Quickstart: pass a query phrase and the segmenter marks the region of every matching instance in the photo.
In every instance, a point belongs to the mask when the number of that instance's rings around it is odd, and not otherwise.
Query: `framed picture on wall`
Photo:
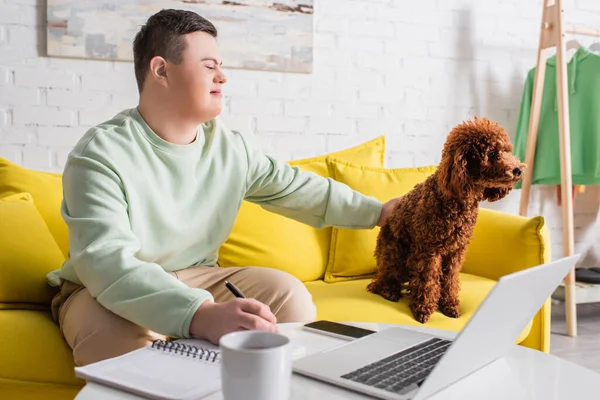
[[[210,0],[47,0],[47,51],[49,56],[124,61],[133,61],[132,44],[134,36],[150,15],[163,9],[173,8],[191,10],[212,22],[219,29],[217,39],[226,67],[233,68],[302,73],[312,73],[313,55],[313,0],[238,0],[232,1]]]

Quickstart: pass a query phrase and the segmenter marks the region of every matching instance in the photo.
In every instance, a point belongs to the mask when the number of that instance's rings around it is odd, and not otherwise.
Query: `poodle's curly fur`
[[[513,154],[509,136],[502,127],[486,118],[475,118],[458,125],[451,130],[443,147],[441,161],[435,172],[405,195],[400,198],[385,225],[381,228],[377,240],[375,254],[377,265],[375,275],[366,289],[393,302],[400,300],[403,285],[408,282],[407,291],[412,299],[410,307],[415,319],[424,324],[438,308],[446,316],[456,318],[460,316],[459,305],[459,277],[467,247],[474,230],[480,201],[496,201],[506,196],[521,177],[525,166]]]

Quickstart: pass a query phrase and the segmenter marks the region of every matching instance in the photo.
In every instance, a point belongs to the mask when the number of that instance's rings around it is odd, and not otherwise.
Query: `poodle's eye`
[[[498,152],[496,150],[492,150],[488,155],[488,158],[492,161],[493,161],[497,160],[498,156]]]

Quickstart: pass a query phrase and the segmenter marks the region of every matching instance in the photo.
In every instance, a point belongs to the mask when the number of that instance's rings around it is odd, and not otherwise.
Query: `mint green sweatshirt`
[[[179,337],[190,337],[189,327],[193,314],[204,300],[215,300],[207,290],[189,287],[167,272],[198,265],[215,265],[218,259],[218,249],[230,234],[243,199],[259,204],[266,209],[318,228],[329,226],[360,229],[372,229],[381,215],[382,203],[375,198],[363,195],[338,182],[290,166],[262,153],[247,135],[227,129],[218,118],[200,126],[196,140],[189,145],[178,145],[167,142],[154,133],[134,107],[87,131],[70,154],[64,169],[62,214],[69,228],[70,254],[61,269],[50,273],[47,278],[51,285],[58,286],[62,279],[85,285],[91,294],[103,306],[126,319],[161,334]]]

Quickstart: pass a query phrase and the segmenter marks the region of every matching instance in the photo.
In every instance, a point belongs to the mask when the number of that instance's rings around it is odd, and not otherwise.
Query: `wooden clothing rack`
[[[571,193],[572,184],[569,109],[567,79],[567,70],[565,33],[600,37],[600,30],[573,27],[564,25],[563,0],[544,0],[542,19],[533,90],[533,94],[528,132],[525,163],[527,167],[523,179],[519,214],[526,217],[531,187],[542,96],[546,69],[546,53],[549,48],[556,47],[556,80],[558,103],[558,118],[560,153],[561,187],[561,193],[563,232],[563,242],[564,256],[572,255],[574,250],[573,203]],[[568,335],[573,337],[577,335],[577,328],[574,268],[564,279],[566,314],[566,323]]]

